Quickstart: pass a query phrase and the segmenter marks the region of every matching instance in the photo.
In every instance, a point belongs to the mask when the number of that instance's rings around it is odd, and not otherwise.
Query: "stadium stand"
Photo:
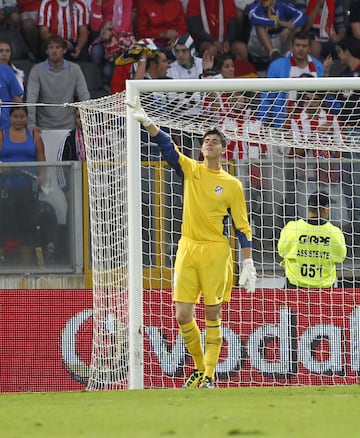
[[[91,62],[81,61],[77,61],[85,77],[87,83],[88,89],[92,98],[99,98],[107,95],[108,91],[105,89],[101,74],[100,68]]]

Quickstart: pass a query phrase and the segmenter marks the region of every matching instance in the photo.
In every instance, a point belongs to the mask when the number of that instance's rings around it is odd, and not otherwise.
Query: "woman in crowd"
[[[34,186],[37,181],[40,186],[45,180],[45,168],[41,167],[38,173],[35,168],[23,167],[8,167],[0,166],[0,173],[1,204],[0,213],[0,259],[5,260],[18,250],[23,264],[27,266],[32,265],[34,255],[33,250],[35,244],[36,206],[38,199]],[[10,108],[10,117],[11,123],[10,127],[0,131],[0,161],[4,163],[9,162],[28,162],[45,161],[44,145],[41,136],[37,133],[32,134],[27,127],[28,112],[26,107],[22,106]]]
[[[6,65],[8,65],[13,71],[19,83],[19,84],[22,88],[24,91],[24,84],[25,76],[24,71],[23,71],[19,69],[11,62],[12,54],[12,46],[10,42],[4,39],[0,39],[0,63]]]

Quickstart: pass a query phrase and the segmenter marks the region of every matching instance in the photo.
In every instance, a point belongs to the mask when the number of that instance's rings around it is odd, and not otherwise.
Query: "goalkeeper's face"
[[[204,137],[203,143],[201,149],[202,155],[203,153],[204,158],[211,159],[215,159],[220,158],[223,153],[224,153],[224,149],[223,144],[219,135],[215,134],[209,134]]]

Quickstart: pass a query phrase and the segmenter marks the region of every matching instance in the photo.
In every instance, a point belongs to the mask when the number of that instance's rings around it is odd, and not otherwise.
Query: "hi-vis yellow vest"
[[[310,224],[301,218],[300,220],[290,222],[285,226],[281,232],[278,244],[278,252],[282,260],[281,264],[285,269],[285,273],[288,280],[291,284],[301,287],[318,288],[324,288],[331,287],[334,283],[336,279],[336,264],[343,262],[346,256],[346,247],[344,235],[340,229],[328,222],[318,225]]]

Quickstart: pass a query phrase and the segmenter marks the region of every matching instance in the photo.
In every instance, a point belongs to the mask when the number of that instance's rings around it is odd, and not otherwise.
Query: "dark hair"
[[[337,46],[341,48],[343,51],[348,50],[353,57],[358,58],[360,59],[360,39],[356,38],[352,36],[348,36],[338,42],[337,41]]]
[[[311,44],[311,35],[308,33],[302,30],[299,30],[293,35],[292,40],[292,44],[294,44],[295,40],[308,40],[309,44]]]
[[[159,55],[160,53],[164,54],[167,59],[167,55],[166,51],[160,49],[156,51],[154,51],[154,57],[147,57],[146,65],[146,69],[148,69],[149,68],[151,63],[154,62],[157,66],[159,63]]]
[[[220,71],[224,64],[226,60],[230,60],[234,61],[234,57],[230,54],[226,53],[228,54],[221,54],[216,56],[214,61],[214,65],[213,67],[216,72],[220,72]]]
[[[49,45],[52,43],[58,44],[62,46],[64,48],[62,49],[67,49],[68,47],[65,39],[59,35],[51,35],[46,41],[46,49],[48,49]]]
[[[314,193],[310,195],[308,202],[308,205],[311,210],[317,210],[320,208],[325,208],[329,207],[330,203],[329,195],[327,193],[321,192],[317,192],[319,193]]]
[[[223,147],[226,147],[226,139],[223,133],[216,128],[214,128],[205,132],[202,139],[202,143],[203,143],[206,137],[210,135],[216,135],[220,137],[221,143]]]
[[[0,44],[5,44],[9,46],[10,48],[10,61],[13,53],[13,49],[11,41],[5,38],[0,38]]]
[[[15,111],[21,109],[19,110],[23,110],[26,114],[27,116],[28,114],[28,110],[27,106],[11,106],[9,112],[10,115],[12,115]]]

